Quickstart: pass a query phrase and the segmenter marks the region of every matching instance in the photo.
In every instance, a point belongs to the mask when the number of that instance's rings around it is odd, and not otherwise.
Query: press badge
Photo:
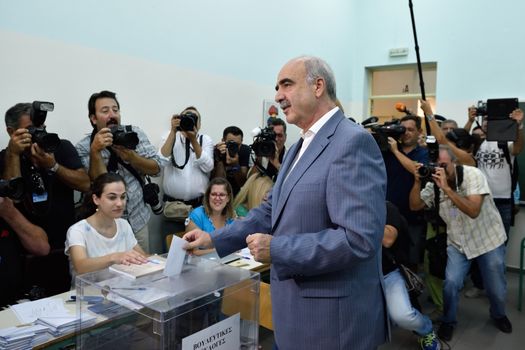
[[[40,194],[34,193],[32,193],[32,199],[33,203],[35,203],[47,201],[48,197],[48,193],[46,192],[44,192]]]

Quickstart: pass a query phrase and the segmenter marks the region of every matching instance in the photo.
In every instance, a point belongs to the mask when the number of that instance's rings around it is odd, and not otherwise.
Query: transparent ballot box
[[[77,349],[166,349],[211,350],[256,349],[258,341],[259,297],[260,278],[258,273],[221,264],[217,262],[193,256],[188,258],[180,275],[172,277],[165,277],[162,271],[134,279],[108,269],[77,276],[76,280],[77,298],[77,313],[80,317],[76,338]],[[103,301],[89,296],[103,296]],[[99,302],[92,302],[93,298]]]

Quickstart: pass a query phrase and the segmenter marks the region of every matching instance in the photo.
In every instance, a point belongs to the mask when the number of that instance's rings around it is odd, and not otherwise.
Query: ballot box
[[[185,263],[179,276],[167,277],[161,271],[135,278],[108,269],[76,276],[77,303],[76,307],[80,320],[76,335],[76,345],[78,349],[162,349],[209,350],[256,349],[258,344],[259,296],[260,278],[258,273],[190,255]],[[98,319],[92,323],[93,315]]]

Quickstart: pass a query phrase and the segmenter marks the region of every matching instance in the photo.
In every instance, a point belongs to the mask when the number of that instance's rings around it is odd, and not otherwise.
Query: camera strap
[[[174,147],[172,147],[171,154],[171,162],[173,166],[177,168],[182,170],[185,167],[189,160],[190,152],[190,143],[189,143],[187,138],[185,138],[185,148],[186,152],[185,157],[185,161],[183,165],[182,166],[177,164],[175,160],[175,157],[173,151]],[[199,143],[202,148],[202,143],[203,135],[199,135]]]

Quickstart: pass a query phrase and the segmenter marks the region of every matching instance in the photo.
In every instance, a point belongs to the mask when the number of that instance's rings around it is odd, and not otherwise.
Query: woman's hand
[[[126,265],[137,264],[143,264],[148,262],[148,259],[146,257],[135,250],[132,250],[134,249],[124,252],[113,253],[112,256],[111,261],[115,264],[122,264]]]

